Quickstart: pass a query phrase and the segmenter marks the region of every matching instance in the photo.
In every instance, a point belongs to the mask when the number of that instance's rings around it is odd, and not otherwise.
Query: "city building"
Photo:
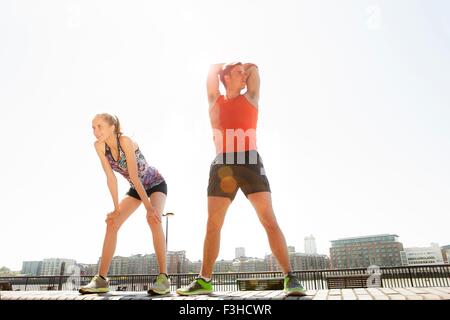
[[[315,239],[313,235],[304,238],[304,245],[305,249],[304,249],[306,254],[309,254],[313,255],[317,254],[317,251]]]
[[[380,234],[382,235],[366,236],[340,239],[331,241],[332,245],[330,249],[331,266],[336,269],[351,268],[366,268],[373,265],[381,267],[386,266],[400,266],[402,265],[400,252],[403,251],[403,245],[398,240],[398,236],[391,234]]]
[[[449,264],[450,264],[450,245],[446,245],[446,246],[441,247],[444,263]]]
[[[432,243],[430,247],[419,247],[405,248],[401,253],[402,266],[420,265],[424,265],[443,264],[444,262],[441,249],[438,244]]]
[[[201,260],[197,260],[199,261],[189,262],[189,269],[188,269],[190,273],[192,273],[199,274],[201,269],[202,263],[202,261]]]
[[[112,259],[108,275],[115,275],[138,274],[158,274],[158,265],[155,253],[152,254],[147,254],[143,255],[141,254],[133,255],[129,257],[116,256]],[[99,259],[99,265],[101,259]]]
[[[235,258],[238,259],[242,257],[243,257],[247,256],[245,254],[245,248],[243,247],[237,247],[239,248],[235,248]]]
[[[233,261],[235,260],[225,260],[221,259],[223,260],[216,261],[213,271],[215,273],[222,273],[233,272]],[[188,261],[188,272],[191,273],[199,274],[201,269],[202,263],[201,259],[200,260],[192,262]]]
[[[294,271],[305,270],[322,270],[330,268],[330,260],[328,256],[319,254],[311,254],[296,252],[294,246],[288,246],[288,252],[291,266]],[[267,254],[264,259],[266,271],[281,271],[276,259],[272,254]]]
[[[78,266],[80,271],[80,275],[87,276],[92,276],[97,274],[98,272],[98,264],[90,264],[80,263],[76,265]]]
[[[128,258],[120,256],[114,256],[111,262],[109,270],[108,275],[112,276],[113,275],[121,275],[128,274]],[[100,263],[101,257],[98,264],[100,265]]]
[[[294,271],[307,270],[322,270],[330,268],[330,261],[329,257],[325,255],[315,254],[310,254],[295,252],[289,254],[290,263],[292,268]],[[276,259],[271,253],[264,258],[266,271],[281,271]]]
[[[266,271],[274,272],[277,271],[281,271],[281,270],[275,257],[273,254],[267,254],[264,259]]]
[[[290,260],[291,266],[293,270],[322,270],[330,268],[330,261],[328,256],[325,255],[315,254],[299,253],[290,254]]]
[[[214,272],[217,273],[221,273],[232,272],[233,268],[233,260],[219,260],[221,261],[217,261],[214,267]]]
[[[62,266],[64,262],[64,275],[69,275],[72,268],[76,265],[76,261],[72,259],[71,259],[49,258],[51,259],[44,259],[42,263],[40,275],[45,276],[51,276],[60,275]]]
[[[21,274],[24,275],[33,276],[37,276],[41,275],[42,261],[23,261],[22,265]]]
[[[232,263],[232,267],[231,271],[234,272],[262,272],[267,270],[265,261],[264,259],[245,257],[246,258],[235,259]]]
[[[186,258],[186,251],[182,250],[184,251],[168,251],[167,254],[167,265],[168,273],[171,274],[183,273],[187,273],[189,269],[188,262]]]

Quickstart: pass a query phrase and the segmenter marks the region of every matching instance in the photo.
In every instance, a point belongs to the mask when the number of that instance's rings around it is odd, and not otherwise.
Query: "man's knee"
[[[278,230],[279,228],[278,222],[273,214],[274,213],[270,211],[268,212],[267,212],[261,216],[260,220],[263,226],[267,231],[271,231],[272,232]]]
[[[217,219],[213,219],[209,218],[207,224],[207,232],[210,233],[219,233],[221,230],[223,223],[223,221]]]

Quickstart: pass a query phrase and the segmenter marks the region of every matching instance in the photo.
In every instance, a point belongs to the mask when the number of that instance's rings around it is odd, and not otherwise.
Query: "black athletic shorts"
[[[210,166],[209,181],[207,192],[209,196],[227,197],[233,201],[240,187],[246,197],[250,194],[258,192],[271,192],[269,182],[265,172],[262,159],[257,151],[245,151],[247,152],[224,153],[218,154]]]
[[[146,189],[147,196],[151,197],[150,196],[151,194],[155,192],[161,192],[167,195],[167,185],[165,181],[164,181],[159,184],[147,190]],[[142,200],[141,199],[138,193],[134,188],[130,188],[128,192],[126,193],[127,195],[137,199],[140,200]]]

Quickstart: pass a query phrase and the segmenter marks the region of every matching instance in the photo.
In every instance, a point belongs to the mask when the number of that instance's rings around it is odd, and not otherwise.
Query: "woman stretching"
[[[105,293],[109,291],[109,282],[107,275],[116,247],[118,232],[121,226],[134,211],[143,203],[147,212],[146,218],[152,233],[154,249],[158,260],[159,274],[148,291],[149,294],[165,294],[170,292],[170,282],[167,275],[165,239],[161,223],[161,216],[163,211],[167,193],[167,186],[163,177],[155,168],[148,165],[137,144],[130,138],[122,134],[118,118],[106,113],[95,115],[92,122],[93,132],[97,140],[94,145],[107,178],[107,182],[114,205],[114,210],[108,214],[106,219],[107,227],[98,274],[94,276],[89,284],[80,288],[79,292],[83,294],[88,293]],[[123,200],[119,204],[117,180],[113,171],[118,172],[130,182],[130,188]]]

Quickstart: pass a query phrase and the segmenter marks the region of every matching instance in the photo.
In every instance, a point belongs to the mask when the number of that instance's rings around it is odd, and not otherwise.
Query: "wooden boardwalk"
[[[82,295],[75,291],[0,291],[0,300],[450,300],[450,287],[435,287],[431,288],[378,288],[356,289],[309,290],[306,297],[286,297],[282,291],[239,291],[215,292],[206,296],[202,295],[186,297],[178,296],[173,292],[163,296],[150,296],[145,292],[129,292],[115,291],[105,294],[100,294]]]

